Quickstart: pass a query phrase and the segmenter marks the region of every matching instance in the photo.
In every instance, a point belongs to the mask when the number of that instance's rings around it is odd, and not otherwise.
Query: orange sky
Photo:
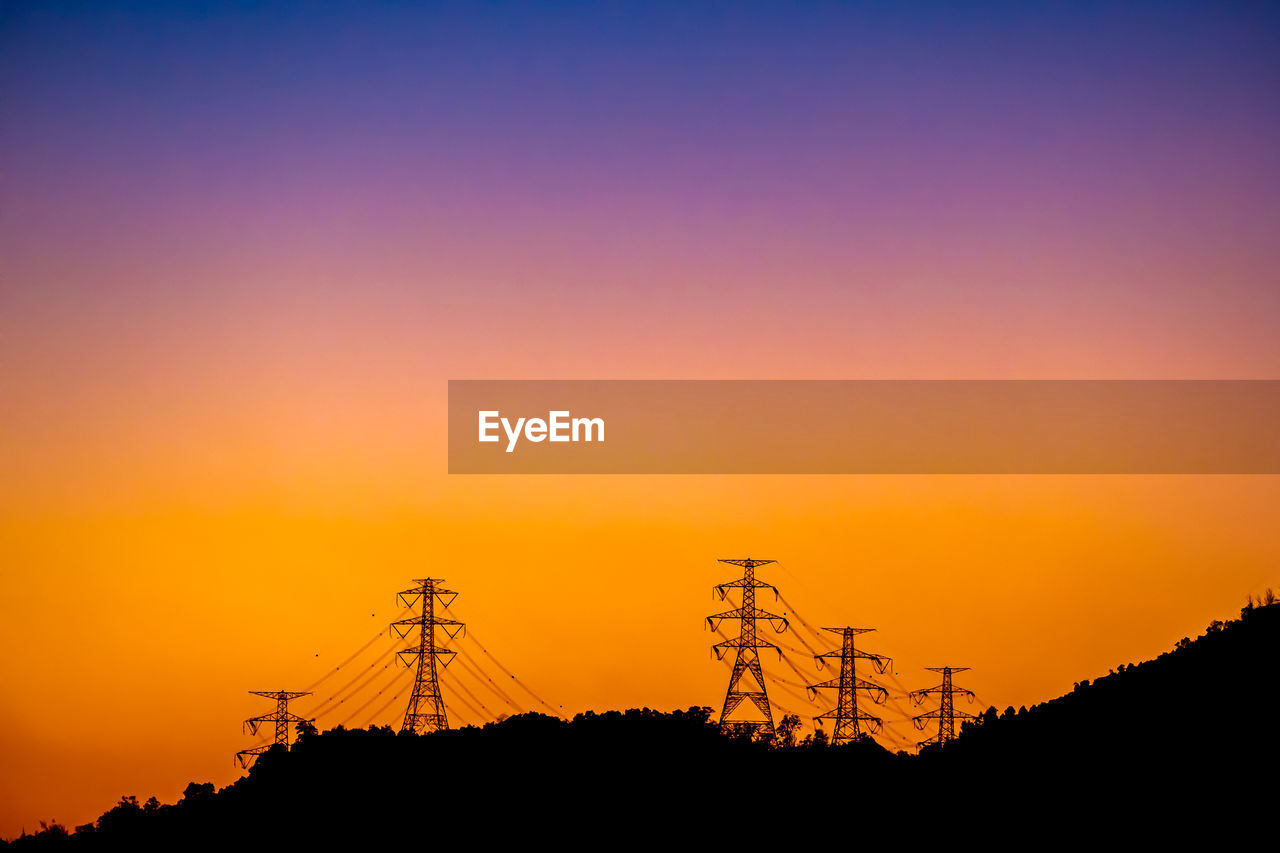
[[[812,622],[877,626],[866,647],[895,657],[897,676],[908,686],[927,686],[923,665],[970,665],[963,683],[999,707],[1045,700],[1119,663],[1151,656],[1239,609],[1244,595],[1276,582],[1275,510],[1280,486],[1267,477],[780,477],[458,478],[404,473],[396,484],[329,478],[287,501],[269,492],[227,500],[8,514],[3,524],[5,583],[2,748],[6,761],[3,819],[8,827],[32,826],[34,817],[86,821],[127,792],[173,800],[189,780],[231,781],[231,754],[254,741],[239,734],[239,720],[267,710],[245,690],[300,689],[367,639],[397,612],[392,596],[414,576],[444,576],[461,595],[453,610],[511,670],[565,712],[642,705],[664,708],[720,703],[727,672],[710,658],[700,618],[718,610],[708,587],[731,576],[714,558],[753,555],[782,561],[762,573]],[[397,724],[398,702],[381,721]],[[470,715],[454,705],[456,723]]]

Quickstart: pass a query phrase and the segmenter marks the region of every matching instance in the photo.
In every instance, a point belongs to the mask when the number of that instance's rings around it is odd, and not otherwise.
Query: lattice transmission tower
[[[443,579],[415,579],[416,587],[398,593],[398,600],[405,608],[421,604],[421,613],[409,619],[393,622],[390,627],[402,640],[418,628],[417,644],[397,652],[397,658],[407,666],[416,658],[416,676],[401,730],[421,733],[449,729],[444,701],[441,694],[436,659],[445,657],[445,667],[455,652],[438,644],[435,629],[439,625],[451,640],[466,628],[463,623],[434,615],[437,598],[446,609],[452,604],[458,593],[442,588]]]
[[[884,673],[890,662],[888,657],[856,649],[855,636],[875,630],[870,628],[843,627],[822,629],[842,636],[842,648],[815,655],[815,659],[819,667],[823,666],[826,658],[839,657],[839,677],[808,686],[809,691],[816,694],[817,689],[838,689],[837,705],[834,710],[818,716],[814,720],[835,719],[835,728],[830,740],[834,746],[857,740],[862,736],[864,722],[869,733],[879,732],[883,723],[881,718],[866,713],[858,708],[858,692],[869,693],[874,704],[882,704],[889,695],[885,688],[873,682],[856,677],[856,661],[860,658],[872,661],[878,672]]]
[[[783,633],[788,627],[787,619],[756,607],[756,591],[762,588],[771,589],[777,597],[777,589],[771,585],[756,579],[754,572],[757,567],[775,562],[771,560],[722,559],[717,562],[743,567],[743,578],[712,587],[721,602],[727,599],[731,589],[741,590],[741,606],[706,618],[712,631],[716,631],[723,620],[740,620],[739,636],[727,639],[711,647],[719,660],[731,649],[736,652],[720,720],[720,726],[741,725],[748,726],[755,732],[766,731],[771,737],[775,730],[758,649],[773,647],[781,657],[781,648],[758,637],[757,620],[767,620],[776,633]],[[744,701],[749,701],[764,719],[733,720],[729,718]],[[755,689],[743,684],[744,677],[749,676],[756,682]]]
[[[971,703],[975,695],[972,691],[953,686],[953,674],[965,671],[970,667],[927,667],[926,670],[943,674],[940,685],[912,692],[908,695],[914,704],[919,705],[930,695],[935,694],[939,695],[940,705],[938,709],[913,717],[913,723],[919,731],[923,731],[932,719],[938,720],[938,734],[920,742],[920,746],[937,743],[944,744],[956,737],[955,718],[970,719],[975,716],[955,709],[953,700],[956,695],[964,696]]]
[[[290,748],[290,726],[313,721],[291,713],[287,707],[290,700],[309,695],[309,692],[287,691],[250,691],[251,695],[276,700],[276,709],[274,713],[262,715],[245,720],[242,725],[242,731],[256,736],[261,726],[267,723],[274,723],[274,738],[272,743],[239,751],[235,757],[240,766],[247,769],[258,757],[277,745],[282,745],[286,750]]]

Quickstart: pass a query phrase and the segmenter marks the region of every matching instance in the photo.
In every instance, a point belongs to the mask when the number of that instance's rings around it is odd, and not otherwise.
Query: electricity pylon
[[[308,692],[284,691],[269,692],[265,691],[250,691],[251,695],[276,700],[276,711],[271,714],[262,715],[245,720],[241,730],[256,736],[261,725],[265,723],[274,723],[274,736],[273,743],[236,752],[236,759],[242,767],[247,769],[260,755],[277,745],[283,745],[287,751],[290,746],[289,725],[313,721],[291,713],[288,709],[289,700],[312,694]]]
[[[883,722],[881,718],[862,712],[857,705],[858,691],[869,693],[875,705],[883,703],[888,697],[888,690],[877,684],[857,677],[855,663],[860,658],[873,661],[877,671],[883,673],[889,664],[887,657],[855,649],[855,636],[875,630],[870,628],[843,627],[822,629],[842,636],[842,648],[814,655],[819,667],[823,666],[827,657],[838,657],[840,661],[839,676],[807,687],[815,695],[817,689],[838,689],[837,707],[833,711],[817,716],[814,720],[835,719],[835,727],[831,739],[832,746],[858,740],[863,733],[862,723],[866,723],[869,733],[879,732]]]
[[[936,743],[942,745],[956,737],[955,722],[957,716],[963,719],[972,719],[974,715],[954,709],[954,695],[963,695],[972,703],[975,694],[971,691],[953,686],[952,676],[956,673],[967,671],[970,667],[926,667],[927,671],[942,673],[942,683],[933,687],[912,692],[908,695],[914,704],[919,705],[931,694],[938,694],[941,706],[936,710],[913,717],[913,724],[922,732],[933,718],[938,720],[939,729],[937,735],[920,742],[920,746]]]
[[[742,603],[738,608],[707,617],[710,628],[715,632],[722,620],[740,620],[739,637],[730,638],[712,647],[717,659],[723,659],[726,652],[732,648],[736,651],[720,721],[720,726],[737,725],[749,726],[754,732],[765,731],[772,737],[775,729],[758,652],[759,648],[774,648],[781,658],[781,650],[775,645],[759,638],[757,632],[757,620],[768,620],[776,633],[783,633],[789,625],[786,618],[756,608],[756,590],[762,588],[772,589],[777,597],[777,588],[755,578],[754,570],[759,566],[775,562],[774,560],[722,559],[717,562],[743,567],[743,578],[712,587],[721,601],[727,600],[730,589],[741,589]],[[750,700],[764,719],[735,721],[728,719],[744,700]],[[742,678],[748,673],[755,679],[758,690],[743,689]]]
[[[421,603],[421,613],[412,618],[392,623],[390,627],[403,640],[417,627],[419,631],[418,644],[397,652],[397,658],[408,666],[410,660],[416,658],[416,676],[401,730],[422,733],[448,729],[448,722],[437,671],[437,658],[446,657],[445,667],[455,652],[436,644],[435,628],[440,625],[452,640],[466,627],[460,622],[435,616],[435,604],[437,597],[445,608],[449,607],[458,593],[442,588],[443,579],[426,578],[413,581],[419,586],[398,593],[398,600],[404,607],[413,607],[419,598]]]

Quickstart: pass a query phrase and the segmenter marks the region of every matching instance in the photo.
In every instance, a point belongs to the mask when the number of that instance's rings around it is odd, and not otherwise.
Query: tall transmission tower
[[[771,589],[777,597],[777,588],[755,578],[754,572],[757,567],[775,562],[771,560],[722,559],[717,562],[743,567],[743,578],[712,587],[720,601],[727,600],[730,589],[741,589],[742,606],[706,618],[710,627],[715,632],[723,620],[740,620],[740,635],[712,646],[717,659],[722,659],[730,649],[736,651],[720,721],[721,726],[746,725],[756,732],[766,731],[773,736],[775,729],[758,652],[759,648],[774,648],[781,655],[781,650],[775,645],[758,638],[757,620],[768,620],[775,632],[782,633],[789,625],[785,618],[756,607],[756,590],[762,588]],[[745,700],[749,700],[764,719],[731,720],[730,716]],[[744,689],[743,679],[749,673],[759,689]]]
[[[882,704],[888,697],[888,690],[877,684],[857,677],[855,664],[858,658],[872,660],[878,672],[883,673],[889,664],[887,657],[856,649],[855,636],[875,630],[870,628],[843,627],[822,629],[842,636],[842,648],[814,655],[820,668],[827,658],[838,657],[840,661],[838,677],[808,686],[809,691],[816,694],[817,689],[838,689],[837,707],[832,711],[818,716],[814,720],[835,719],[835,727],[831,739],[833,746],[858,740],[863,733],[863,722],[870,733],[880,732],[883,722],[881,718],[865,713],[858,708],[857,699],[859,691],[870,694],[874,704]]]
[[[942,683],[930,688],[910,692],[909,697],[914,704],[919,705],[931,694],[937,694],[941,703],[938,709],[913,717],[913,723],[919,731],[923,731],[931,720],[938,719],[938,734],[919,743],[920,747],[935,743],[944,744],[956,737],[955,718],[969,719],[975,716],[955,709],[953,699],[957,694],[965,697],[972,703],[975,694],[969,690],[953,686],[953,674],[971,669],[968,667],[926,667],[926,671],[942,673]]]
[[[236,759],[242,767],[247,769],[259,756],[277,745],[282,745],[288,750],[290,746],[289,725],[313,721],[291,713],[288,709],[288,704],[291,699],[312,695],[308,692],[286,691],[250,691],[251,695],[276,700],[276,709],[274,713],[262,715],[245,720],[241,730],[256,736],[262,724],[274,723],[274,736],[273,743],[236,752]]]
[[[443,579],[415,579],[416,587],[398,593],[398,600],[405,608],[421,604],[421,613],[412,618],[391,623],[391,628],[403,640],[417,627],[418,631],[417,644],[397,652],[398,659],[407,665],[416,658],[416,676],[401,730],[422,733],[448,729],[448,722],[437,671],[437,659],[444,657],[446,666],[455,652],[437,644],[435,627],[439,625],[452,640],[466,627],[461,622],[435,616],[436,599],[446,608],[451,605],[458,593],[442,588]]]

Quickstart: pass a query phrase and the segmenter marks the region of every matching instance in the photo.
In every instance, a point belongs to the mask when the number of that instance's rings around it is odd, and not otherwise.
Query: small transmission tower
[[[415,579],[416,587],[398,593],[398,600],[404,607],[413,607],[420,602],[422,613],[412,618],[392,623],[390,627],[403,640],[417,627],[418,633],[417,644],[397,652],[398,659],[407,665],[416,658],[416,676],[401,730],[419,733],[448,729],[445,705],[440,690],[436,658],[446,657],[445,666],[456,652],[437,645],[435,629],[439,625],[452,640],[466,627],[460,622],[435,616],[435,605],[437,598],[446,609],[451,605],[458,593],[442,588],[443,579]]]
[[[246,770],[259,756],[277,745],[283,745],[287,751],[290,746],[289,725],[313,722],[288,711],[288,704],[291,699],[312,695],[308,692],[284,691],[269,692],[265,691],[250,691],[251,695],[276,700],[276,709],[274,713],[262,715],[245,720],[242,725],[242,731],[257,736],[260,726],[267,723],[274,723],[274,736],[273,743],[236,752],[236,761]]]
[[[838,745],[857,740],[862,736],[864,722],[869,733],[880,732],[883,721],[878,717],[866,713],[857,708],[858,691],[870,694],[874,704],[882,704],[888,697],[888,690],[877,684],[857,677],[855,664],[858,658],[872,660],[878,672],[884,673],[890,661],[887,657],[855,649],[855,636],[875,630],[870,628],[843,627],[822,629],[842,636],[842,648],[815,655],[815,659],[819,667],[823,666],[826,658],[838,657],[840,661],[838,677],[808,686],[810,693],[815,695],[817,689],[838,689],[838,699],[836,709],[813,719],[835,719],[835,728],[831,738],[832,745]]]
[[[717,659],[723,660],[725,653],[732,649],[736,651],[720,721],[721,726],[746,725],[756,732],[764,731],[773,736],[775,729],[758,652],[759,648],[774,648],[781,659],[781,650],[775,645],[759,638],[757,632],[757,620],[768,620],[776,633],[782,633],[789,626],[786,618],[756,608],[756,590],[762,588],[771,589],[777,597],[777,588],[755,578],[754,572],[757,567],[775,562],[774,560],[722,559],[717,562],[740,566],[743,570],[743,578],[712,587],[721,602],[727,599],[730,589],[740,589],[742,602],[740,607],[706,618],[712,631],[716,631],[722,620],[740,620],[739,637],[730,638],[712,647]],[[745,700],[749,700],[764,719],[735,721],[728,718]],[[742,678],[748,673],[752,676],[758,689],[743,689]]]
[[[938,720],[938,733],[932,737],[920,742],[920,746],[936,743],[942,745],[956,737],[955,718],[970,719],[973,715],[955,709],[953,699],[954,695],[962,695],[972,702],[975,694],[971,691],[953,686],[953,674],[965,671],[970,667],[926,667],[927,671],[941,673],[942,679],[941,684],[923,690],[913,691],[909,694],[911,701],[918,706],[931,694],[938,694],[940,701],[939,709],[913,717],[913,723],[919,731],[923,731],[932,719]]]

